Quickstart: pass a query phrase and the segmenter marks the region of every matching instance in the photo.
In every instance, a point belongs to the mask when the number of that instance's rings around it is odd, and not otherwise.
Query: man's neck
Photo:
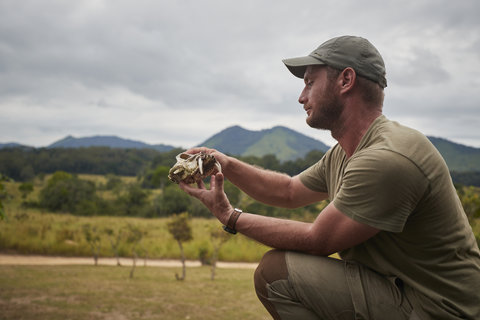
[[[346,154],[348,159],[352,156],[357,148],[360,142],[372,124],[378,117],[382,115],[381,110],[365,113],[360,114],[356,113],[346,113],[348,114],[344,120],[343,118],[342,125],[337,129],[339,130],[332,131],[332,137],[336,139]]]

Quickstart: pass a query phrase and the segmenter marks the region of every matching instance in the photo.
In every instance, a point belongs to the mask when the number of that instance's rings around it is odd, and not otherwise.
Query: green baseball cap
[[[299,78],[303,79],[306,68],[310,65],[327,65],[336,69],[342,70],[348,67],[353,68],[358,75],[364,77],[377,83],[384,89],[387,85],[385,64],[382,57],[376,48],[366,39],[354,36],[340,36],[329,40],[325,42],[307,56],[287,59],[282,60],[292,74]]]

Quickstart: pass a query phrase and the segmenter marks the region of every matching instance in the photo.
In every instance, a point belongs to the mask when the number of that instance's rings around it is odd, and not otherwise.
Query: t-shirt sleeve
[[[340,188],[334,199],[334,204],[336,208],[354,220],[361,222],[382,230],[401,233],[409,216],[413,211],[429,186],[428,180],[417,166],[406,157],[388,150],[370,150],[352,158],[346,166]]]
[[[314,191],[321,192],[327,192],[326,178],[325,173],[325,155],[322,159],[299,174],[300,181],[308,188]]]

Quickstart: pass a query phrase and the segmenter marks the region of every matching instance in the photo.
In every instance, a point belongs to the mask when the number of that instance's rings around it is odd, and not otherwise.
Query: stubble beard
[[[305,120],[308,125],[313,128],[332,131],[340,127],[340,122],[342,113],[344,109],[344,105],[340,102],[337,95],[329,88],[327,88],[323,101],[319,104],[319,108],[315,110],[318,114],[313,114]]]

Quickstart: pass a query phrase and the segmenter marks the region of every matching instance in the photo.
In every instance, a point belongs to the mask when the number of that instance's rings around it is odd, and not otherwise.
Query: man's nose
[[[305,104],[307,100],[305,92],[305,90],[302,90],[302,91],[298,99],[298,102],[301,104]]]

